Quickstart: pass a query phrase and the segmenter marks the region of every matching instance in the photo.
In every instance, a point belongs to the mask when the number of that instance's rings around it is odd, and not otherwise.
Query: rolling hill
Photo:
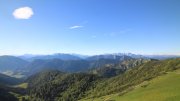
[[[145,81],[148,81],[161,75],[165,75],[168,72],[173,71],[177,69],[180,69],[180,59],[178,58],[176,59],[171,59],[160,61],[156,60],[150,61],[146,63],[131,69],[125,72],[124,74],[116,76],[117,77],[112,77],[112,78],[101,81],[99,81],[99,82],[94,89],[90,90],[86,95],[87,95],[87,99],[90,98],[90,99],[95,98],[99,98],[103,96],[112,94],[121,93],[125,93],[129,91],[129,89],[132,89],[133,87],[142,83]]]
[[[153,79],[149,81],[146,81],[134,87],[128,92],[124,94],[120,93],[113,94],[111,95],[103,96],[99,98],[95,98],[93,101],[179,101],[180,99],[180,69],[172,72],[169,72],[166,74]],[[93,100],[91,99],[85,99],[83,100],[80,101],[91,101]]]
[[[22,69],[25,68],[28,63],[28,62],[20,58],[12,56],[0,56],[0,72],[7,71],[14,71],[18,69]]]
[[[12,77],[2,74],[0,74],[0,84],[7,85],[14,85],[19,83],[22,82],[22,81],[23,80]]]

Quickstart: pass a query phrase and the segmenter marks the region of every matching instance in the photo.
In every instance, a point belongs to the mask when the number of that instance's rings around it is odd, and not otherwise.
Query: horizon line
[[[151,54],[153,53],[149,54],[147,54],[141,53],[143,54],[139,53],[127,52],[117,52],[113,53],[115,52],[110,53],[106,53],[94,54],[87,54],[73,53],[62,53],[64,52],[60,53],[62,52],[59,52],[55,53],[48,53],[40,54],[36,53],[38,54],[34,53],[30,53],[18,54],[0,54],[0,56],[18,56],[29,55],[33,55],[37,56],[40,55],[38,56],[43,55],[48,55],[63,54],[76,55],[89,56],[102,55],[106,55],[115,54],[113,55],[122,54],[126,55],[129,54],[139,55],[146,56],[154,56],[152,55],[159,56],[164,56],[162,55],[167,56],[180,56],[180,53],[174,54],[159,53],[155,54],[157,53]]]

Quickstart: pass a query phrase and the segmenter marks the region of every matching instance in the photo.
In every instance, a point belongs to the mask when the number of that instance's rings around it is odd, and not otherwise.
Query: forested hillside
[[[99,97],[111,94],[120,93],[118,94],[123,94],[133,89],[133,87],[143,82],[148,81],[161,75],[166,75],[167,72],[173,71],[180,68],[180,59],[178,58],[176,59],[170,59],[161,61],[157,60],[152,60],[128,70],[124,73],[110,78],[106,78],[93,74],[76,73],[71,74],[54,71],[44,72],[31,77],[27,82],[29,83],[28,91],[30,96],[30,99],[33,100],[38,99],[42,101],[53,101],[51,100],[60,101],[74,101],[82,99],[88,99],[99,98]]]
[[[111,64],[107,64],[103,66],[98,68],[94,68],[90,69],[90,73],[96,74],[100,76],[107,77],[112,77],[123,73],[127,70],[141,65],[142,64],[152,60],[153,59],[136,59],[132,58],[130,59],[124,60],[124,61],[112,64],[111,62]]]
[[[172,71],[180,68],[180,59],[178,58],[176,59],[171,59],[160,61],[156,60],[150,61],[135,68],[133,68],[129,70],[123,74],[112,78],[101,81],[97,84],[95,88],[88,92],[88,97],[90,98],[95,97],[99,97],[105,95],[111,94],[119,92],[125,92],[132,87],[145,81],[147,81],[158,76],[166,74],[166,72]]]
[[[29,83],[28,89],[28,93],[30,97],[31,101],[36,101],[37,99],[41,101],[55,101],[53,100],[60,101],[75,101],[85,96],[84,93],[91,89],[95,86],[95,81],[99,79],[100,78],[95,75],[91,74],[78,73],[70,74],[66,74],[61,72],[55,71],[45,71],[31,77],[26,81]]]
[[[29,64],[28,66],[34,67],[34,73],[30,75],[31,76],[24,80],[22,79],[18,79],[4,75],[5,74],[0,74],[0,88],[1,90],[0,95],[1,99],[7,99],[9,98],[14,99],[18,99],[21,101],[67,101],[88,100],[101,98],[104,96],[109,96],[114,94],[123,95],[134,89],[134,87],[144,82],[149,81],[152,79],[162,75],[166,75],[167,73],[175,70],[180,69],[180,58],[170,59],[165,60],[143,59],[139,58],[139,59],[132,58],[128,58],[124,60],[115,59],[111,59],[85,60],[70,60],[66,61],[57,59],[49,60],[37,60]],[[94,68],[88,69],[84,72],[70,72],[60,71],[59,68],[67,67],[71,69],[77,70],[80,65],[83,68],[87,66],[94,66]],[[9,101],[16,101],[14,100],[6,100]]]

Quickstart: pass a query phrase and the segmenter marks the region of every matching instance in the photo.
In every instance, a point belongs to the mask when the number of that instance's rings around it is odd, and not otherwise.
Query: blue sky
[[[122,52],[128,52],[142,54],[180,54],[180,0],[0,0],[0,54],[23,54],[27,53],[32,54],[41,54],[64,53],[74,53],[91,55],[94,54],[115,53]]]

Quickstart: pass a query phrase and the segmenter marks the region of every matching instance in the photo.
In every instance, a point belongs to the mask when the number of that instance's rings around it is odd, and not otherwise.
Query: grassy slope
[[[22,83],[18,85],[16,85],[13,87],[20,88],[26,89],[28,87],[28,83]]]
[[[176,70],[178,71],[168,73],[168,74],[161,76],[158,77],[152,80],[142,84],[136,87],[135,88],[135,89],[121,96],[118,96],[119,94],[110,95],[101,97],[102,98],[94,99],[93,101],[180,101],[180,70]],[[83,100],[80,101],[91,101],[93,100],[91,99],[87,100],[87,99]]]

